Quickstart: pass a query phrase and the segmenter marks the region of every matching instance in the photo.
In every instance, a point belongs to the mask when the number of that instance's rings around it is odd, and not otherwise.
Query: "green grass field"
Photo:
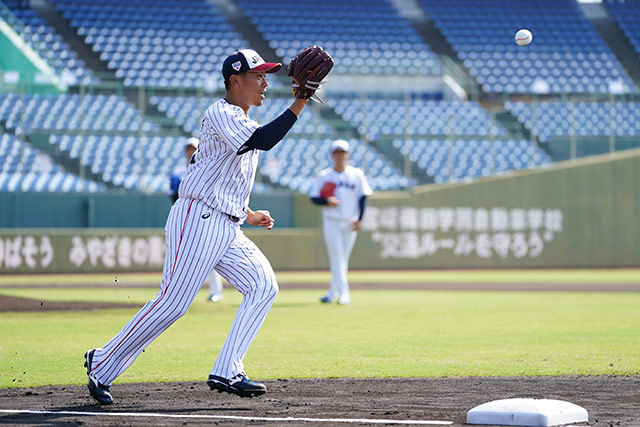
[[[536,269],[534,270],[410,270],[388,271],[351,271],[348,278],[352,282],[397,283],[448,283],[456,282],[479,283],[498,283],[513,282],[534,283],[543,282],[568,283],[640,283],[640,269],[598,269],[568,270],[558,269],[546,270]],[[0,276],[0,285],[63,284],[160,283],[161,273],[125,273],[123,274],[112,274],[8,275]],[[302,272],[276,272],[279,283],[326,283],[331,279],[328,271],[304,271]]]
[[[388,290],[354,290],[350,306],[322,305],[317,302],[323,291],[283,289],[245,360],[248,373],[257,379],[327,377],[521,376],[538,375],[640,375],[640,292],[567,292]],[[82,354],[89,348],[101,346],[131,318],[137,309],[113,309],[109,310],[74,312],[0,313],[0,388],[85,383]],[[205,379],[225,338],[240,300],[240,294],[225,288],[225,300],[217,304],[206,303],[204,291],[199,295],[187,314],[150,345],[118,382],[180,381],[199,381]],[[56,301],[100,301],[144,303],[156,295],[156,288],[16,288],[0,288],[0,294]],[[602,270],[609,282],[637,283],[638,272],[631,270],[630,278],[615,277],[615,271]],[[376,280],[400,282],[404,271],[393,275],[374,273]],[[472,280],[470,276],[453,279],[453,272],[439,272],[454,281]],[[48,276],[25,276],[29,281],[36,277],[51,284]],[[572,277],[566,272],[566,281],[581,280],[579,275]],[[95,277],[84,277],[85,281],[95,282]],[[506,271],[503,277],[517,273]]]

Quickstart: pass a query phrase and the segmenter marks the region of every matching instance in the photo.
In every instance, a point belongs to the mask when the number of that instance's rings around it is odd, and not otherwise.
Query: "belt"
[[[240,218],[229,214],[225,214],[231,221],[235,223],[239,222]]]

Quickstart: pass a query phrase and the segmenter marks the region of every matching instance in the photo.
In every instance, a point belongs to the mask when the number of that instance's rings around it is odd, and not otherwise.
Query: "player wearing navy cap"
[[[262,105],[268,85],[265,74],[277,72],[281,67],[281,63],[267,63],[254,50],[242,49],[225,58],[222,69],[226,90],[225,97],[215,102],[206,110],[201,125],[201,139],[196,153],[191,157],[186,174],[179,187],[179,198],[171,208],[165,228],[167,248],[159,294],[150,301],[102,348],[92,349],[85,354],[90,394],[101,403],[113,403],[109,387],[133,362],[143,349],[186,312],[208,274],[214,269],[244,295],[226,340],[212,369],[207,382],[211,388],[245,397],[253,397],[265,393],[267,387],[249,379],[244,370],[243,359],[263,323],[278,292],[275,274],[269,262],[255,244],[244,235],[239,226],[244,222],[270,230],[275,222],[268,211],[250,209],[248,203],[255,176],[260,150],[269,150],[287,134],[308,102],[298,95],[288,109],[270,123],[261,126],[249,117],[249,108]]]

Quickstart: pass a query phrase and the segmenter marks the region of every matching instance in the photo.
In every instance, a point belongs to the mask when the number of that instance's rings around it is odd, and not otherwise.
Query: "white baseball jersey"
[[[338,172],[332,167],[322,170],[317,176],[310,193],[311,198],[320,197],[321,188],[329,181],[336,185],[333,196],[337,198],[340,202],[339,206],[323,206],[323,232],[328,253],[330,269],[332,276],[329,290],[324,298],[331,302],[337,297],[342,304],[348,304],[350,300],[350,294],[347,274],[350,255],[356,239],[357,233],[352,226],[352,222],[358,219],[360,209],[359,202],[362,196],[370,196],[372,192],[364,173],[361,169],[348,165],[343,172]]]
[[[244,372],[243,359],[266,317],[278,291],[275,275],[269,262],[256,245],[244,235],[239,226],[240,222],[232,220],[229,215],[244,219],[247,213],[248,200],[255,176],[258,156],[256,149],[237,156],[237,151],[250,137],[259,125],[247,117],[242,109],[221,99],[208,108],[202,121],[201,142],[179,190],[180,197],[172,207],[165,227],[167,248],[159,294],[150,301],[101,349],[95,349],[90,376],[105,385],[109,385],[130,366],[142,350],[185,313],[199,291],[206,277],[214,269],[244,296],[226,340],[210,373],[228,379]]]
[[[372,190],[369,185],[364,173],[361,169],[348,165],[342,173],[337,171],[331,167],[323,170],[319,173],[311,190],[310,197],[320,197],[320,193],[321,189],[326,182],[332,182],[336,184],[334,196],[340,201],[340,205],[333,207],[324,206],[322,216],[336,220],[348,221],[357,219],[359,212],[359,201],[362,196],[368,196],[372,194]]]
[[[189,164],[186,176],[179,187],[179,196],[202,201],[213,209],[242,219],[246,218],[246,209],[253,184],[258,162],[259,150],[254,150],[239,156],[235,154],[251,136],[260,125],[248,117],[240,107],[221,98],[206,110],[201,127],[201,138],[194,163]]]

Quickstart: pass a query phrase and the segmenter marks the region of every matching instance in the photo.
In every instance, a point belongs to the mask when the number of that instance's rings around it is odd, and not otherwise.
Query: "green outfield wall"
[[[496,268],[539,268],[640,267],[640,227],[637,222],[640,209],[640,149],[559,164],[549,169],[519,172],[466,184],[430,185],[407,192],[377,193],[370,198],[365,219],[351,258],[351,269]],[[0,273],[160,271],[164,256],[164,238],[162,226],[125,228],[54,228],[44,225],[40,227],[0,228]],[[248,226],[244,231],[263,250],[277,270],[310,270],[326,269],[328,264],[320,224],[320,210],[303,195],[281,195],[260,195],[252,199],[252,208],[268,208],[276,219],[276,228],[270,231]],[[165,200],[156,205],[139,195],[125,206],[125,210],[143,224],[152,217],[165,219],[169,206]],[[96,210],[117,225],[122,200],[95,202],[94,206],[84,206],[81,197],[77,209]],[[34,202],[18,211],[0,198],[0,215],[29,216],[31,209],[44,216],[45,208]],[[50,194],[36,195],[51,205]]]
[[[432,268],[611,267],[640,267],[640,227],[637,222],[640,209],[640,150],[557,164],[552,169],[521,172],[468,184],[426,186],[408,194],[386,195],[376,198],[368,214],[356,246],[352,266],[366,268],[375,260],[375,265],[385,268]]]

